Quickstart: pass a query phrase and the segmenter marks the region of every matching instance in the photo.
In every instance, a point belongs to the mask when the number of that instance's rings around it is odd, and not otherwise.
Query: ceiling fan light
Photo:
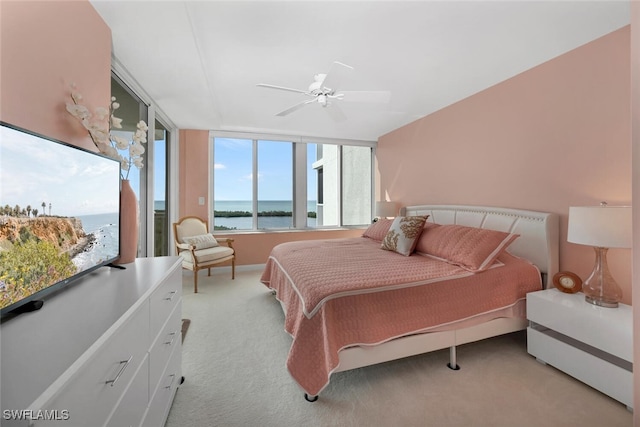
[[[327,103],[327,99],[326,95],[323,94],[319,94],[317,98],[318,102],[324,107],[326,107]]]

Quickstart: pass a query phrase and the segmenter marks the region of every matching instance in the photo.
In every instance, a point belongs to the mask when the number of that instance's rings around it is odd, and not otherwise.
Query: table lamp
[[[398,210],[396,202],[384,201],[377,201],[375,209],[376,218],[380,218],[393,217],[397,216]]]
[[[598,306],[616,308],[622,297],[622,290],[613,278],[609,270],[606,256],[609,248],[632,248],[631,223],[631,206],[608,206],[605,201],[598,206],[570,207],[569,211],[568,232],[567,241],[570,242],[594,247],[596,256],[594,268],[590,275],[583,284],[582,289],[585,294],[585,301]]]

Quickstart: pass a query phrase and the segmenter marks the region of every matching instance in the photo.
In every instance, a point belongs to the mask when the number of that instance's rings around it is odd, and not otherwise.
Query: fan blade
[[[255,86],[275,89],[282,90],[299,93],[308,94],[308,92],[303,90],[296,89],[285,87],[268,84],[264,84],[260,83]]]
[[[339,103],[334,102],[330,104],[323,108],[327,113],[331,119],[337,122],[341,122],[346,120],[347,118],[343,111],[338,104]]]
[[[305,106],[305,105],[316,101],[315,97],[314,99],[301,102],[277,114],[276,115],[276,116],[280,116],[282,117],[287,115]]]
[[[377,103],[390,103],[391,93],[388,91],[342,91],[339,94],[344,96],[340,98],[343,102]]]
[[[350,66],[336,61],[332,63],[332,64],[323,81],[322,86],[325,89],[329,89],[335,91],[339,87],[343,77],[348,73],[354,69]]]

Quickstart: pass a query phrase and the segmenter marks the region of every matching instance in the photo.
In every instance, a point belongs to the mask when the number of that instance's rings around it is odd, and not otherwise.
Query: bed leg
[[[458,370],[461,368],[457,365],[456,354],[456,347],[451,345],[450,350],[450,361],[447,366],[451,369],[454,370]]]
[[[306,392],[304,395],[306,401],[307,400],[309,402],[314,402],[318,400],[318,395],[313,396],[309,396]]]

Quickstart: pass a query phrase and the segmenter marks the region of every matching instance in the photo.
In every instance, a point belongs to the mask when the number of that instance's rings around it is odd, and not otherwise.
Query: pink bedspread
[[[380,249],[380,243],[367,238],[338,239],[292,242],[279,245],[272,250],[261,279],[262,283],[275,291],[285,310],[285,329],[294,338],[286,363],[292,376],[309,395],[317,395],[328,383],[330,374],[339,363],[338,353],[341,349],[360,344],[378,344],[401,336],[428,331],[442,325],[514,305],[525,297],[527,292],[541,289],[541,281],[538,269],[530,263],[507,254],[502,255],[496,265],[485,272],[474,274],[448,263],[419,255],[407,257]]]

